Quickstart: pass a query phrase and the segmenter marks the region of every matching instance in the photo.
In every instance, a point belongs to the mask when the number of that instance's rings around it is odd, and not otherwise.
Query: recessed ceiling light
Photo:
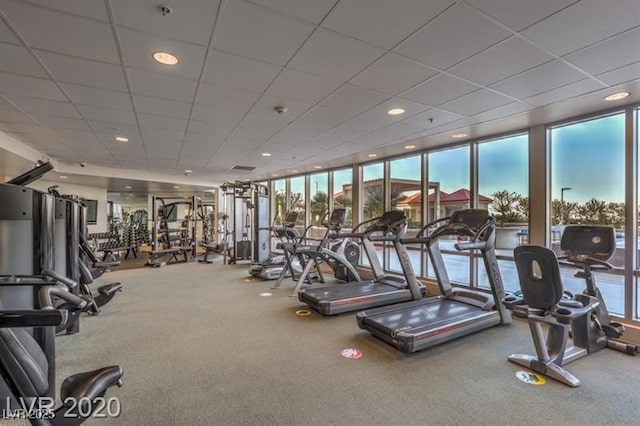
[[[132,187],[127,185],[126,187],[125,185],[125,189],[132,189]]]
[[[410,145],[406,145],[405,144],[404,149],[412,149],[416,148],[416,145],[411,144]]]
[[[261,155],[264,157],[269,157],[273,154],[267,152],[263,152]]]
[[[607,96],[603,99],[606,101],[613,101],[623,99],[629,96],[631,94],[628,92],[619,92]]]
[[[320,169],[323,167],[319,165],[317,165],[313,167],[315,168],[313,169]]]
[[[158,51],[158,52],[153,53],[153,59],[162,64],[167,65],[174,65],[178,64],[179,61],[177,57],[172,54],[165,52]]]
[[[300,171],[296,170],[291,170],[292,173],[297,173]]]
[[[451,137],[456,139],[461,138],[467,137],[469,135],[466,133],[455,133],[454,135],[453,133]]]
[[[177,185],[174,185],[173,187],[174,189],[178,189],[181,187]]]
[[[65,175],[60,175],[59,178],[62,179],[66,179],[69,177]]]
[[[277,173],[273,173],[272,176],[276,177],[281,176]]]
[[[185,169],[184,172],[185,173],[192,173],[193,171],[189,169]]]
[[[116,136],[115,139],[116,141],[121,142],[127,142],[130,140],[126,137],[122,136]]]
[[[368,153],[368,157],[375,158],[373,157],[377,157],[377,154],[373,153],[369,154]]]
[[[401,108],[394,108],[387,111],[389,112],[386,112],[390,115],[400,115],[404,113],[405,111],[405,109]]]

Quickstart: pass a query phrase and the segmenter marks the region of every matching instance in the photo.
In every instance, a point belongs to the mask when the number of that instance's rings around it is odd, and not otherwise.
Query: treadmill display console
[[[489,213],[487,210],[475,209],[466,209],[455,211],[452,215],[449,222],[449,227],[452,229],[459,229],[467,227],[473,230],[476,230],[485,225],[489,217]]]

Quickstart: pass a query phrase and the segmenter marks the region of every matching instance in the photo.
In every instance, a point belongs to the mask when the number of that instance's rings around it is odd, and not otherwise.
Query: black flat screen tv
[[[87,220],[87,224],[93,224],[93,225],[97,224],[97,213],[98,201],[96,200],[91,200],[87,199],[83,201],[87,208],[86,213]]]

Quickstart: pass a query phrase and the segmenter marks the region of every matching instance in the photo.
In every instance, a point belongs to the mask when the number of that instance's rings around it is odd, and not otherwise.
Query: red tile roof
[[[469,189],[462,188],[452,193],[447,193],[443,191],[439,192],[441,203],[452,202],[461,202],[470,201],[471,195]],[[422,202],[422,193],[418,193],[400,200],[404,204],[418,204]],[[493,201],[492,199],[480,194],[479,195],[479,201],[483,203],[489,203]],[[435,192],[429,194],[428,199],[429,204],[435,202]]]

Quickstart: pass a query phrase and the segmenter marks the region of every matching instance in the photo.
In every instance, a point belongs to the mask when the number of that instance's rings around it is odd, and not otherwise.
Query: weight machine
[[[257,263],[265,261],[269,258],[269,195],[268,188],[264,185],[251,182],[236,181],[224,183],[221,187],[222,192],[224,231],[223,249],[225,263],[233,264],[238,261],[247,260]]]

